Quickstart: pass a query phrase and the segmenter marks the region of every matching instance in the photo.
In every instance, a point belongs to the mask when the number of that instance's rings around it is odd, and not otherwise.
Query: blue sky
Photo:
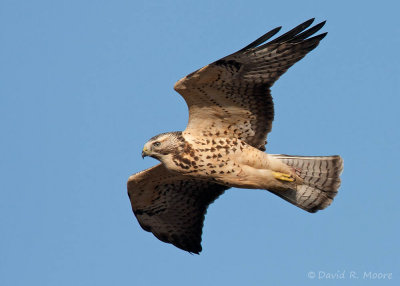
[[[400,26],[398,1],[126,1],[42,1],[16,1],[0,0],[0,7],[0,193],[0,285],[189,285],[298,285],[307,283],[323,285],[398,285],[400,277],[399,224],[399,111],[400,75],[399,64]],[[312,17],[317,21],[328,20],[323,30],[329,32],[318,48],[289,70],[272,88],[276,109],[273,130],[269,137],[268,152],[305,155],[341,154],[345,163],[342,186],[332,206],[315,214],[309,214],[264,191],[232,189],[219,198],[207,211],[203,236],[203,251],[200,256],[189,254],[162,242],[141,229],[133,215],[126,192],[126,180],[131,174],[156,164],[154,159],[141,160],[142,145],[151,137],[161,132],[184,130],[188,115],[184,101],[172,88],[175,81],[193,71],[243,47],[272,28],[282,25],[285,31]],[[392,273],[392,279],[383,281],[368,279],[368,273]],[[326,279],[327,274],[344,274],[343,279]],[[354,272],[358,278],[350,278],[350,272]]]

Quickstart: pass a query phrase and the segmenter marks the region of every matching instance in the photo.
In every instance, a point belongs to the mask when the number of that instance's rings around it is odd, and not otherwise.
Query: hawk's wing
[[[171,243],[181,249],[194,253],[198,253],[202,250],[201,243],[202,228],[205,214],[208,206],[229,187],[224,186],[217,184],[193,179],[169,172],[162,163],[146,170],[133,175],[128,179],[128,193],[131,203],[133,211],[141,226],[145,230],[151,232],[159,239],[164,242]]]
[[[239,51],[204,67],[178,81],[174,87],[184,98],[189,108],[189,121],[185,132],[193,135],[235,137],[243,140],[254,147],[265,150],[266,136],[271,130],[274,113],[273,102],[270,93],[270,88],[277,79],[289,68],[317,46],[326,33],[309,38],[315,33],[322,28],[325,22],[320,23],[306,30],[312,23],[314,19],[311,19],[296,27],[290,31],[269,42],[263,43],[279,31],[280,27],[274,29]]]

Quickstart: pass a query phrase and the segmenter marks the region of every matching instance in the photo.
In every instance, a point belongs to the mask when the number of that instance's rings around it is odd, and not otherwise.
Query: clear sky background
[[[306,285],[400,285],[399,217],[399,153],[400,40],[399,1],[214,1],[139,1],[117,0],[20,1],[0,0],[0,11],[0,285]],[[323,30],[329,33],[316,50],[290,69],[272,88],[277,114],[269,139],[268,152],[304,155],[342,155],[345,163],[342,186],[333,204],[326,210],[310,215],[266,191],[231,189],[210,206],[205,222],[202,255],[191,255],[156,239],[153,235],[142,230],[133,215],[126,191],[126,181],[131,174],[156,164],[156,160],[140,158],[142,146],[151,137],[161,132],[184,130],[188,115],[184,100],[172,90],[175,81],[195,70],[243,47],[267,31],[281,25],[285,31],[312,17],[327,23]],[[364,279],[364,273],[392,273],[392,279],[383,281]],[[343,279],[326,279],[326,273],[344,275]],[[358,278],[349,278],[352,270]]]

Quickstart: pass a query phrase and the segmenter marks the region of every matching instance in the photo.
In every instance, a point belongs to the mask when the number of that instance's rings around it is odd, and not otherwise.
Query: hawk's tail
[[[337,193],[337,191],[341,184],[340,175],[343,169],[343,159],[339,156],[307,156],[271,155],[275,158],[278,159],[289,166],[293,168],[295,172],[303,181],[301,185],[297,185],[295,189],[272,191],[272,192],[297,206],[309,212],[315,212],[323,209],[330,205]]]

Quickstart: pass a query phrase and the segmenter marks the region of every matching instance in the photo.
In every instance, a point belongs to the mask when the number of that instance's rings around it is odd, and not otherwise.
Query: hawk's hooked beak
[[[147,156],[149,156],[149,152],[147,148],[145,146],[142,151],[142,158],[143,158]]]

